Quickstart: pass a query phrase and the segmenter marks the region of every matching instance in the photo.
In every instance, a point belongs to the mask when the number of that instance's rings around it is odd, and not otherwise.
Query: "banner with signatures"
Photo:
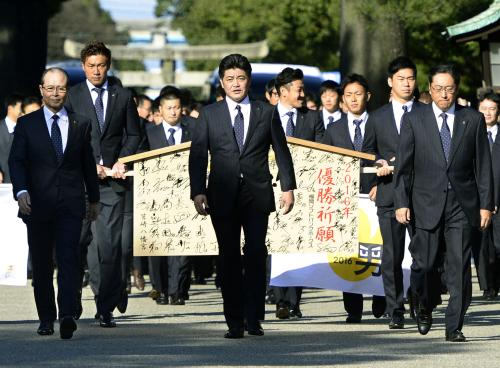
[[[295,205],[291,213],[284,216],[278,211],[270,215],[267,244],[270,253],[332,252],[346,257],[358,252],[357,227],[360,158],[348,156],[352,151],[344,150],[346,154],[332,153],[332,147],[288,137],[290,150],[293,158],[298,188],[295,192]],[[121,161],[128,162],[134,161],[134,256],[173,255],[213,255],[218,253],[216,237],[209,217],[204,217],[197,214],[190,198],[188,163],[190,142],[184,144],[130,156]],[[278,209],[281,192],[277,167],[272,151],[270,151],[269,161],[271,172],[274,178],[275,195]]]

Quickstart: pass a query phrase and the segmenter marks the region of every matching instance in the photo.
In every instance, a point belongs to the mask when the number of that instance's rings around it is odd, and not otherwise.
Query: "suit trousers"
[[[395,314],[403,314],[405,310],[404,305],[404,292],[402,262],[403,262],[405,251],[406,226],[398,222],[395,217],[394,207],[378,207],[377,211],[381,233],[383,241],[383,249],[381,265],[381,270],[387,306],[387,311],[391,317]]]
[[[130,182],[130,185],[124,193],[124,200],[123,221],[121,239],[121,245],[122,249],[121,258],[121,267],[123,282],[127,285],[130,281],[130,271],[132,263],[133,249],[133,191]],[[131,180],[128,177],[127,180]]]
[[[289,308],[294,309],[300,305],[303,287],[273,287],[272,289],[276,298],[276,304],[291,307]]]
[[[82,219],[68,215],[64,213],[60,213],[47,220],[40,221],[29,218],[25,221],[27,226],[29,247],[32,257],[34,295],[38,314],[40,321],[52,322],[56,319],[57,313],[53,283],[53,273],[54,269],[53,258],[54,247],[56,253],[58,293],[57,297],[58,313],[59,318],[74,315],[76,309],[77,293],[82,284],[79,275],[80,256],[79,241],[82,223]]]
[[[223,303],[224,314],[228,328],[243,328],[245,317],[248,324],[255,324],[260,320],[264,320],[265,309],[266,265],[267,249],[265,243],[269,214],[258,211],[252,205],[252,197],[245,186],[244,181],[241,181],[236,206],[233,212],[228,216],[211,216],[219,247],[219,262]],[[245,242],[243,248],[243,256],[241,252],[241,231],[243,227]]]
[[[472,295],[471,272],[471,254],[472,242],[479,241],[479,231],[471,226],[457,199],[454,191],[450,189],[447,194],[445,207],[440,222],[437,227],[431,230],[416,228],[410,247],[413,260],[411,268],[411,284],[412,292],[416,295],[421,306],[429,312],[435,307],[440,294],[440,283],[435,282],[435,263],[440,253],[445,252],[444,259],[445,280],[450,295],[445,317],[446,331],[451,332],[462,329],[465,314],[470,304]]]
[[[185,298],[188,294],[191,276],[191,264],[188,256],[153,256],[148,258],[150,259],[150,277],[153,285],[156,290],[166,295],[177,296]]]
[[[96,300],[97,312],[102,315],[110,313],[114,310],[121,298],[125,290],[126,285],[122,276],[122,248],[121,239],[123,223],[124,195],[122,192],[116,192],[108,185],[100,185],[100,203],[101,209],[99,214],[97,220],[92,223],[93,240],[89,247],[87,257],[90,276],[90,284]]]
[[[481,238],[481,242],[474,242],[472,249],[473,256],[480,287],[481,290],[492,289],[498,290],[500,286],[500,218],[495,214],[492,219],[492,223],[490,227],[484,231],[482,231]]]
[[[363,312],[363,295],[356,293],[343,292],[343,302],[345,311],[349,314],[357,316],[361,316]],[[385,297],[381,296],[373,295],[372,298],[372,312],[374,315],[381,316],[385,312],[386,308],[386,304]]]

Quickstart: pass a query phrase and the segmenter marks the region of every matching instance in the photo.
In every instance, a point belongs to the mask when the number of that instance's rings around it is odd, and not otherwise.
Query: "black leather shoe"
[[[272,289],[271,289],[266,292],[265,301],[266,304],[271,305],[276,304],[276,298]]]
[[[77,326],[74,318],[70,316],[68,317],[63,317],[60,321],[60,335],[61,339],[71,339],[73,335],[73,332],[77,330]]]
[[[172,305],[185,305],[185,300],[179,296],[173,295],[169,297],[169,303]]]
[[[247,327],[247,332],[249,335],[258,336],[262,336],[264,335],[264,331],[260,323],[261,322],[258,322],[254,324],[249,324]]]
[[[352,324],[357,323],[361,323],[362,316],[361,315],[349,314],[348,315],[346,319],[346,323]]]
[[[122,291],[122,295],[119,302],[118,301],[117,307],[118,311],[123,314],[124,312],[125,314],[128,304],[128,297],[127,290]]]
[[[42,321],[40,324],[38,330],[37,328],[37,333],[40,335],[45,336],[54,334],[54,326],[53,322],[47,321]]]
[[[161,293],[156,299],[156,304],[161,305],[167,305],[169,304],[169,300],[167,296],[163,293]]]
[[[276,307],[276,317],[279,319],[289,319],[290,317],[290,312],[288,307],[287,306],[278,304]]]
[[[389,323],[389,329],[404,329],[404,317],[403,315],[398,313],[399,314],[394,313]]]
[[[99,319],[99,323],[100,327],[107,328],[112,328],[116,327],[116,323],[111,312],[107,314],[103,315],[100,315]]]
[[[289,312],[290,318],[302,318],[302,313],[299,306],[292,306],[291,308],[290,306]]]
[[[447,330],[445,335],[446,339],[446,341],[453,342],[466,342],[466,338],[460,330],[456,330],[454,331],[449,333]]]
[[[224,338],[233,339],[243,338],[244,334],[244,329],[242,328],[229,328],[229,330],[225,333]]]
[[[421,335],[426,335],[429,331],[431,328],[433,320],[432,317],[432,313],[429,313],[421,311],[417,314],[417,322],[418,330]]]

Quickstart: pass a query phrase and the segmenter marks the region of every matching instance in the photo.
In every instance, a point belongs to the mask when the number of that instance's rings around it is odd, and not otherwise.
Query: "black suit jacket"
[[[370,114],[369,116],[370,124],[366,126],[363,144],[363,152],[374,154],[377,160],[382,159],[386,160],[391,166],[395,165],[396,161],[390,161],[395,157],[397,161],[397,151],[399,140],[399,135],[394,115],[392,103],[388,103]],[[394,194],[393,175],[386,176],[377,178],[377,189],[376,204],[378,207],[383,206],[392,206],[394,202]],[[417,101],[413,102],[412,110],[424,106]]]
[[[102,156],[103,165],[110,168],[117,162],[118,158],[134,154],[137,152],[141,139],[140,124],[136,106],[133,99],[130,91],[121,87],[112,79],[108,79],[108,97],[104,127],[104,131],[101,132],[90,92],[85,81],[74,86],[69,90],[66,102],[66,106],[68,110],[82,115],[86,117],[90,120],[92,125],[91,140],[95,161],[99,163]],[[115,190],[119,191],[123,190],[124,181],[118,180],[110,180]]]
[[[0,120],[0,171],[3,175],[3,183],[11,183],[10,177],[8,161],[10,151],[12,144],[13,138],[13,134],[9,133],[5,119]]]
[[[150,150],[157,149],[169,146],[163,125],[148,124],[146,127],[146,132],[148,144]],[[192,129],[196,123],[195,119],[184,115],[179,123],[181,125],[182,131],[181,143],[189,142],[192,138]]]
[[[316,111],[305,108],[297,109],[297,115],[295,128],[293,137],[311,141],[314,142],[321,142],[323,138],[325,129],[323,124],[319,116]],[[281,121],[277,107],[275,107],[274,118],[278,122],[280,126],[282,126]]]
[[[500,131],[498,131],[491,152],[492,168],[493,172],[494,190],[494,205],[500,207]]]
[[[42,109],[19,118],[14,134],[14,138],[9,159],[10,172],[12,181],[14,197],[17,201],[17,193],[22,190],[27,190],[30,195],[32,212],[30,217],[42,221],[49,218],[56,210],[60,210],[69,215],[83,218],[85,214],[85,191],[87,190],[89,202],[99,202],[98,181],[95,164],[90,143],[90,135],[91,127],[89,119],[77,114],[69,113],[68,139],[62,162],[58,164]]]
[[[444,209],[449,182],[455,192],[458,201],[472,226],[480,226],[480,209],[494,210],[493,180],[490,153],[484,118],[482,114],[469,108],[462,108],[456,105],[453,133],[448,164],[445,158],[436,119],[431,104],[413,110],[404,116],[401,128],[400,140],[397,155],[398,159],[395,172],[395,208],[414,208],[413,217],[418,228],[430,230],[438,225]]]
[[[230,114],[226,101],[221,101],[204,107],[195,126],[189,160],[189,168],[191,187],[191,199],[200,194],[207,194],[211,214],[217,216],[227,216],[231,214],[235,207],[241,179],[245,182],[252,196],[256,209],[265,213],[269,213],[275,210],[275,204],[268,162],[269,148],[273,146],[280,174],[280,182],[282,191],[288,191],[296,188],[295,178],[292,161],[282,126],[273,118],[274,108],[266,103],[259,101],[252,101],[249,126],[242,152],[240,153],[233,131]],[[210,174],[207,187],[206,181],[209,150],[210,152]]]
[[[323,143],[334,146],[347,149],[354,150],[354,146],[349,133],[348,122],[347,115],[343,115],[342,118],[337,121],[332,125],[329,126],[325,132]],[[360,193],[369,193],[372,187],[376,185],[376,178],[375,174],[360,174]],[[365,131],[365,136],[369,123],[370,125],[371,114],[366,122]]]

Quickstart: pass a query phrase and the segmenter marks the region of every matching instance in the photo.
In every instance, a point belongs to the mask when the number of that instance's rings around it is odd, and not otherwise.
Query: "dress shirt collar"
[[[89,90],[92,94],[94,88],[103,88],[106,92],[108,89],[108,82],[107,78],[101,87],[97,87],[92,84],[88,79],[86,79],[86,83]]]
[[[279,102],[277,105],[278,110],[280,117],[288,117],[287,113],[289,112],[293,112],[294,113],[293,117],[295,118],[297,114],[297,109],[292,107],[293,108],[289,109],[284,106]]]
[[[227,96],[226,95],[225,99],[229,109],[229,111],[233,114],[236,109],[236,106],[239,105],[243,108],[241,109],[248,108],[250,104],[250,102],[249,97],[247,96],[240,102],[236,102]]]
[[[403,107],[403,106],[407,106],[408,110],[408,112],[410,112],[413,106],[414,101],[413,99],[402,104],[402,103],[393,99],[392,102],[392,104],[394,111],[399,111],[404,112]]]
[[[170,129],[174,129],[175,131],[174,133],[181,129],[181,123],[179,119],[179,121],[175,126],[171,125],[164,120],[163,119],[162,123],[165,130],[167,133],[169,130]]]
[[[434,113],[436,117],[436,119],[440,118],[440,116],[443,112],[433,101],[432,104],[432,108]],[[444,112],[448,115],[455,115],[455,103],[453,103],[453,105],[446,111]]]
[[[487,127],[487,131],[492,133],[493,137],[496,137],[498,130],[498,124],[496,124],[491,127]]]
[[[54,113],[45,106],[43,108],[44,115],[46,122],[53,121],[51,120],[54,115],[58,115],[60,120],[67,120],[68,118],[68,114],[65,108],[63,107],[56,113]]]
[[[7,116],[6,115],[5,119],[4,119],[9,133],[13,133],[14,129],[15,129],[16,123],[13,121]]]
[[[350,112],[347,113],[347,117],[349,125],[353,125],[353,121],[356,120],[362,120],[361,126],[365,124],[368,117],[368,114],[366,110],[361,116],[357,117],[356,117]]]

